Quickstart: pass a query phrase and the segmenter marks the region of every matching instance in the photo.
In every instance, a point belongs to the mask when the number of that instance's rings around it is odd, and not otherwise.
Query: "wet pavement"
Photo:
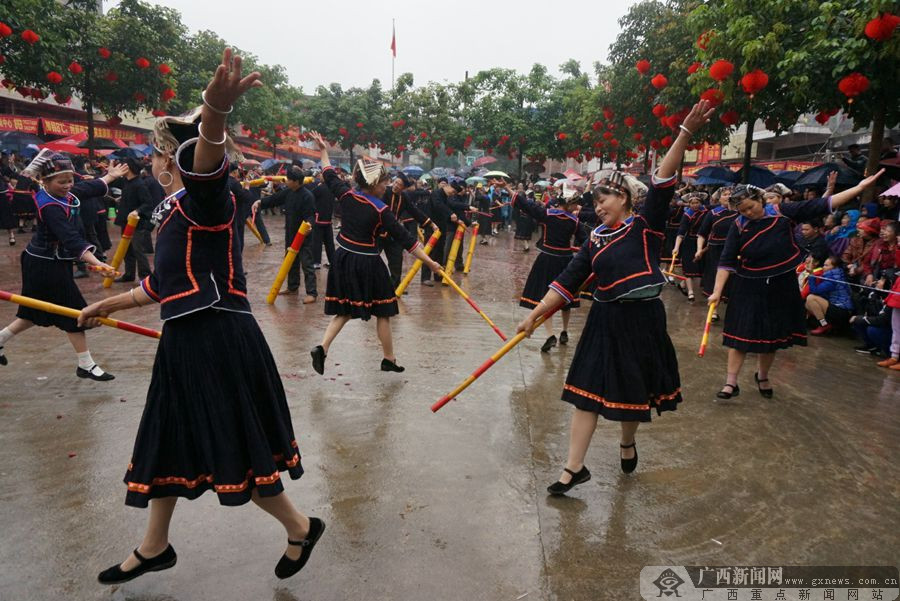
[[[637,431],[641,462],[635,474],[624,476],[618,465],[618,425],[601,420],[586,460],[594,478],[562,498],[548,498],[544,488],[558,477],[567,452],[570,406],[557,399],[589,305],[573,314],[570,345],[541,355],[542,331],[520,345],[453,402],[434,415],[428,406],[460,382],[503,343],[459,296],[446,287],[426,288],[415,279],[393,324],[396,352],[405,374],[383,374],[374,323],[351,322],[332,346],[323,377],[311,371],[308,350],[319,341],[327,321],[320,304],[303,306],[301,297],[280,297],[271,308],[263,302],[283,254],[279,246],[260,246],[249,235],[245,255],[254,310],[281,369],[306,473],[300,481],[286,481],[286,491],[301,509],[326,521],[329,527],[303,573],[281,582],[271,572],[285,545],[280,525],[253,506],[220,508],[213,493],[177,505],[171,539],[180,556],[176,568],[106,589],[95,582],[97,572],[124,557],[139,543],[147,512],[125,507],[123,477],[148,386],[155,345],[153,340],[105,328],[87,334],[94,358],[117,378],[106,384],[76,379],[74,353],[60,331],[31,329],[6,345],[9,366],[0,368],[0,599],[183,601],[198,599],[309,600],[560,600],[639,599],[638,574],[644,565],[896,565],[900,556],[900,466],[900,375],[874,367],[874,360],[854,353],[849,338],[812,339],[809,348],[780,352],[772,378],[777,396],[767,401],[755,392],[750,368],[741,375],[742,396],[726,405],[711,401],[724,380],[725,353],[715,335],[705,358],[695,356],[706,311],[669,288],[665,293],[670,333],[679,355],[685,403]],[[504,233],[476,251],[471,275],[456,278],[508,336],[525,313],[516,301],[536,252],[513,251],[512,234]],[[22,235],[17,247],[0,249],[0,290],[20,291],[19,255],[29,235]],[[115,315],[153,328],[160,325],[155,306]],[[126,288],[104,291],[96,274],[80,284],[89,302]],[[12,320],[16,307],[0,302],[0,325]],[[270,217],[273,239],[279,240],[280,221]],[[325,269],[319,272],[319,293],[325,295]]]

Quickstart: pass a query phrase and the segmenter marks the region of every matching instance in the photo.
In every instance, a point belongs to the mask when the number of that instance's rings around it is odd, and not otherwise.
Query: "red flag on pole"
[[[390,48],[392,51],[393,57],[396,58],[397,54],[396,39],[395,28],[392,24],[392,40]]]

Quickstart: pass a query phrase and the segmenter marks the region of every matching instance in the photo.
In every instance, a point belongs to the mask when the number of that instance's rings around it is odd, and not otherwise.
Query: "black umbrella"
[[[25,149],[29,144],[41,145],[46,142],[35,135],[17,131],[12,131],[8,132],[0,132],[0,148],[6,149],[15,152],[19,153]]]
[[[112,159],[122,160],[125,159],[135,159],[139,160],[144,158],[146,155],[134,148],[120,148],[107,156]]]
[[[91,146],[90,142],[87,138],[76,145],[80,148],[88,148],[93,146],[93,150],[120,150],[122,147],[109,139],[103,138],[94,138],[92,145]]]
[[[794,182],[793,187],[799,189],[810,187],[824,188],[827,184],[827,179],[829,174],[834,171],[838,171],[836,185],[844,187],[851,187],[856,185],[861,179],[859,175],[847,167],[838,163],[829,162],[807,170]]]
[[[778,182],[777,177],[772,171],[765,168],[751,165],[749,175],[749,184],[762,188],[766,188]],[[737,173],[738,181],[743,181],[743,174],[744,170],[742,167]]]
[[[702,177],[729,182],[737,183],[739,180],[736,173],[725,167],[712,166],[708,166],[702,168],[695,172],[695,177],[702,178]]]

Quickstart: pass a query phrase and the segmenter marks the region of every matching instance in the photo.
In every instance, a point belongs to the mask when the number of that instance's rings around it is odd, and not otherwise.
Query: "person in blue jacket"
[[[824,335],[831,331],[835,326],[842,327],[848,324],[854,309],[849,285],[847,284],[842,260],[836,256],[831,256],[823,262],[824,273],[819,276],[811,274],[808,280],[810,294],[806,298],[805,305],[809,313],[821,324],[816,328],[810,331],[811,335]]]

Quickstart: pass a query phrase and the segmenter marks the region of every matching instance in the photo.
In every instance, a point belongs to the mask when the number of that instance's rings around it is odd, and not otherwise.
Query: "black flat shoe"
[[[585,465],[576,473],[564,467],[564,471],[571,475],[571,479],[569,483],[563,483],[558,481],[548,486],[547,491],[552,495],[563,495],[575,486],[591,480],[591,474]]]
[[[546,353],[550,351],[554,347],[555,347],[557,343],[557,339],[555,335],[551,335],[545,342],[540,349],[542,353]]]
[[[84,369],[80,367],[77,367],[76,374],[79,378],[85,378],[97,381],[109,381],[116,378],[111,373],[104,372],[98,375],[93,373],[94,368],[99,366],[95,364],[89,369]]]
[[[8,360],[3,352],[3,348],[4,347],[0,346],[0,365],[5,366],[8,364]]]
[[[149,572],[166,570],[174,566],[177,561],[177,555],[170,543],[163,552],[156,556],[151,558],[145,558],[135,549],[133,553],[140,563],[137,567],[128,571],[123,571],[118,564],[105,570],[98,575],[98,580],[101,584],[110,585],[123,583],[129,581]]]
[[[738,386],[734,385],[727,384],[723,386],[723,389],[716,394],[716,398],[726,400],[735,397],[739,396],[740,390]],[[726,387],[731,388],[731,392],[726,392],[725,389]]]
[[[113,280],[116,283],[129,283],[134,282],[134,276],[132,275],[127,275],[127,274]]]
[[[763,382],[769,382],[768,378],[764,379],[758,379],[758,372],[754,372],[754,379],[757,384],[759,393],[765,398],[770,399],[774,396],[774,391],[772,388],[764,389],[759,385]]]
[[[285,579],[294,575],[302,569],[306,564],[317,542],[322,535],[325,529],[325,523],[320,519],[313,517],[309,517],[310,523],[309,531],[306,538],[300,541],[287,540],[289,545],[298,546],[302,546],[301,555],[297,560],[292,560],[284,554],[277,564],[274,571],[277,577],[281,579]]]
[[[327,355],[321,345],[317,345],[311,352],[312,362],[313,369],[320,375],[324,373],[324,362]]]
[[[620,448],[624,449],[633,448],[635,453],[634,457],[630,459],[620,458],[621,468],[624,473],[629,473],[633,472],[636,468],[638,463],[638,455],[636,447],[636,441],[628,445],[621,445],[620,443]]]
[[[565,345],[568,343],[569,337],[567,331],[563,330],[560,335],[559,338],[559,344],[561,345]]]
[[[383,357],[381,364],[381,371],[395,372],[399,373],[405,371],[404,367],[397,365],[395,361],[391,361]]]

